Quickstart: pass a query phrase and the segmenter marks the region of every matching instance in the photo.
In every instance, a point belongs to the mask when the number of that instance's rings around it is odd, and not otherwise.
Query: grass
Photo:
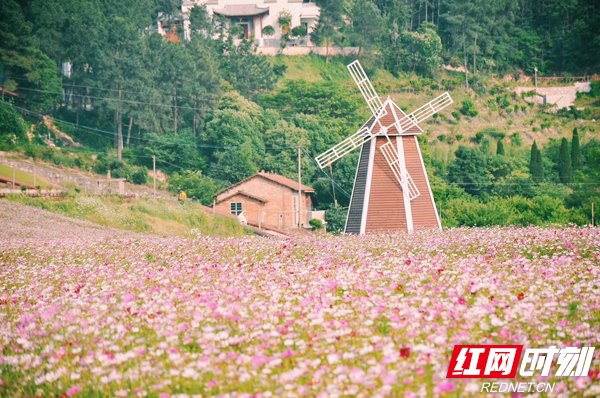
[[[34,181],[32,174],[24,172],[20,170],[15,170],[15,178],[17,182],[21,182],[33,185]],[[0,164],[0,176],[5,178],[12,179],[13,175],[13,171],[12,167]],[[54,186],[49,183],[42,178],[36,176],[36,182],[40,187],[45,188],[50,188]]]
[[[8,199],[22,204],[38,207],[56,213],[70,217],[89,221],[105,226],[137,232],[145,232],[167,236],[242,236],[248,233],[235,219],[207,213],[197,203],[187,203],[183,206],[178,203],[145,199],[126,201],[117,196],[101,198],[78,195],[72,195],[64,200],[49,200],[41,198],[32,198],[19,195],[9,195]]]

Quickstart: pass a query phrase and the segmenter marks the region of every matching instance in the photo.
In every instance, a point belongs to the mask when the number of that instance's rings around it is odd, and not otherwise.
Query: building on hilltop
[[[261,171],[237,183],[230,186],[215,194],[215,208],[218,212],[237,215],[244,211],[248,220],[281,228],[298,228],[298,182],[278,174]],[[308,221],[312,218],[322,218],[322,212],[313,212],[311,195],[315,192],[312,188],[301,184],[301,224],[308,228]],[[315,217],[317,213],[320,217]]]
[[[192,0],[183,2],[182,11],[186,18],[185,27],[187,36],[189,36],[189,24],[187,16],[192,8],[197,5],[206,4],[207,10],[210,15],[217,14],[226,18],[230,27],[238,25],[243,28],[240,39],[252,40],[260,47],[279,47],[282,34],[288,33],[294,28],[301,25],[305,25],[306,36],[302,38],[294,38],[287,43],[292,45],[311,46],[309,36],[316,24],[320,9],[310,0]],[[285,13],[291,14],[291,24],[282,26],[278,23],[279,17]],[[268,36],[263,34],[263,29],[268,26],[273,27],[275,34]]]

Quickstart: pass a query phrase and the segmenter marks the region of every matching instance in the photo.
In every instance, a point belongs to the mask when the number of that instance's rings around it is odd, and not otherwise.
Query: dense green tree
[[[189,200],[194,197],[202,203],[207,206],[211,205],[213,201],[213,194],[217,193],[223,186],[211,179],[204,177],[200,171],[196,171],[184,170],[171,176],[169,180],[169,186],[171,191],[177,193],[181,190],[185,191]]]
[[[577,128],[574,128],[573,132],[571,148],[571,162],[573,170],[579,169],[582,165],[582,160],[581,151],[578,132]]]
[[[571,152],[569,149],[569,144],[567,138],[562,138],[561,143],[559,158],[558,167],[560,182],[564,184],[568,184],[572,182]]]
[[[370,51],[380,40],[382,34],[383,22],[381,12],[374,3],[369,0],[355,0],[349,8],[348,15],[350,23],[348,33],[350,44],[359,48],[358,55],[360,57],[364,51]]]
[[[465,190],[468,194],[480,196],[484,194],[489,187],[490,179],[488,168],[488,160],[486,156],[483,152],[476,148],[460,146],[455,153],[456,158],[448,165],[448,177],[449,181],[456,184]]]
[[[327,49],[326,58],[326,62],[329,62],[330,54],[330,46],[338,41],[341,36],[339,30],[344,25],[344,2],[341,0],[317,0],[316,3],[320,8],[320,13],[316,25],[311,33],[311,39],[315,44],[319,45],[324,42]]]
[[[543,177],[543,168],[541,152],[538,148],[535,140],[532,146],[530,158],[529,168],[532,179],[536,182],[542,181]]]
[[[497,147],[496,154],[500,156],[505,156],[505,152],[503,143],[501,139],[500,138],[497,142]]]

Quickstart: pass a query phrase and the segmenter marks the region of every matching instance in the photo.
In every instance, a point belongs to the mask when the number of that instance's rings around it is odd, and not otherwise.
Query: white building
[[[278,21],[280,14],[287,12],[292,16],[290,30],[300,25],[306,25],[307,37],[293,40],[288,45],[310,45],[309,35],[316,24],[319,13],[319,9],[314,2],[307,0],[193,0],[183,2],[182,11],[185,15],[196,5],[206,4],[209,15],[218,14],[228,19],[230,26],[239,25],[243,28],[243,38],[250,40],[254,40],[259,47],[279,47],[282,32],[282,27],[279,26]],[[275,34],[271,36],[265,36],[262,32],[266,26],[273,26]]]

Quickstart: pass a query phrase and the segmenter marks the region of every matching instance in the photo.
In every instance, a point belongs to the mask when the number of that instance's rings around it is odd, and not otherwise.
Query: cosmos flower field
[[[389,397],[479,396],[481,382],[465,379],[444,379],[454,344],[522,344],[527,347],[600,346],[600,228],[529,228],[462,229],[364,237],[311,235],[284,239],[255,238],[176,238],[135,235],[108,237],[90,233],[60,240],[19,238],[0,240],[0,396],[184,397],[205,396],[258,397],[336,396]],[[597,347],[588,377],[545,379],[557,384],[551,396],[600,396],[600,351]]]

